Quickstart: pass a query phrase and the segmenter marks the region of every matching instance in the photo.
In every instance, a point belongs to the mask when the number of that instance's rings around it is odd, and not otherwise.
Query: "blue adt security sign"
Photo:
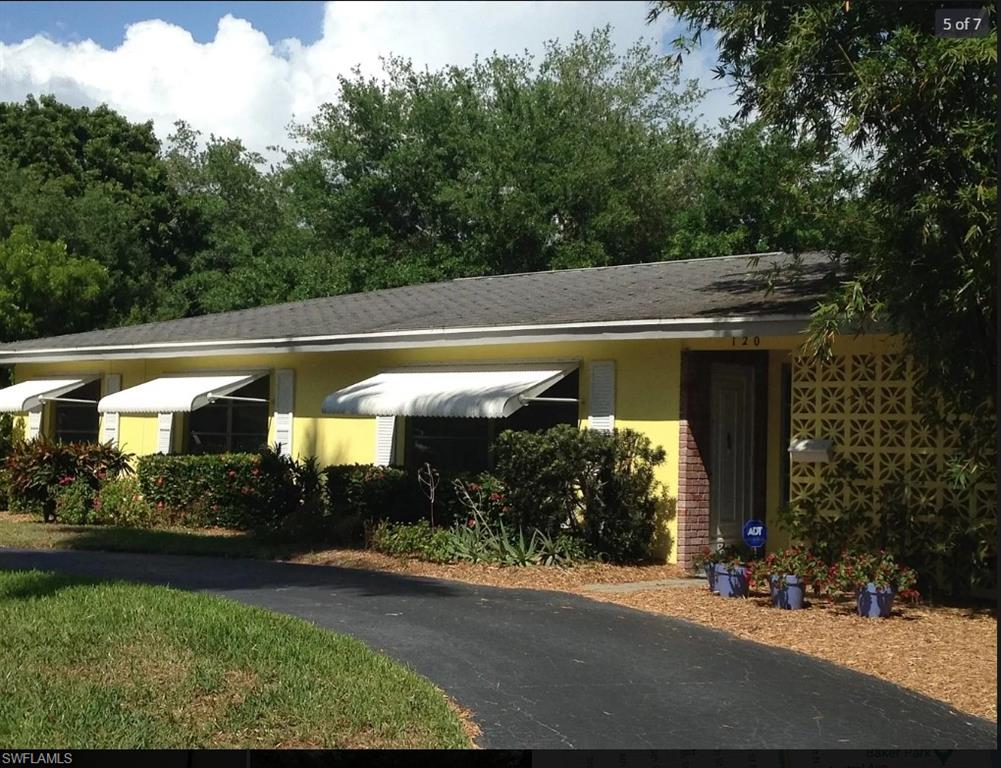
[[[762,547],[766,541],[767,531],[765,524],[762,521],[753,519],[748,521],[744,524],[742,533],[745,544],[750,547],[756,549]]]

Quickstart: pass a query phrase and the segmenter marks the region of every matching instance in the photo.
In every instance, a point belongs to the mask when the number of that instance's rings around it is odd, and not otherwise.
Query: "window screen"
[[[62,396],[68,398],[92,401],[85,403],[68,402],[57,400],[52,403],[55,427],[55,438],[57,442],[98,442],[99,415],[97,409],[97,402],[101,397],[101,381],[99,379]]]
[[[263,377],[232,393],[228,397],[260,399],[264,402],[249,402],[231,399],[222,399],[191,412],[188,417],[187,452],[193,454],[208,454],[228,452],[253,452],[267,444],[268,432],[270,377]]]

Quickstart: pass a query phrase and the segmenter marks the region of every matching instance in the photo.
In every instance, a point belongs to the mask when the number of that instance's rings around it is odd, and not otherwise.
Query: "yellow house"
[[[566,422],[593,429],[631,428],[643,432],[668,452],[659,478],[677,499],[677,517],[669,523],[667,559],[687,564],[698,549],[711,541],[738,541],[744,521],[771,518],[781,503],[813,493],[828,493],[822,481],[832,456],[858,458],[872,475],[825,502],[833,504],[868,498],[879,484],[909,478],[918,505],[989,504],[994,488],[974,489],[959,500],[941,479],[952,435],[925,428],[917,417],[909,363],[895,338],[883,335],[838,340],[834,361],[821,365],[796,355],[812,307],[833,278],[834,264],[823,253],[800,256],[795,274],[768,288],[767,271],[793,257],[767,253],[755,264],[742,256],[462,279],[0,345],[0,364],[14,365],[14,385],[0,391],[0,411],[19,413],[28,437],[44,434],[59,440],[112,440],[133,454],[251,450],[268,441],[294,457],[315,456],[322,464],[371,463],[415,466],[427,461],[447,470],[487,468],[491,437],[502,429],[535,429]],[[781,543],[784,536],[772,526],[770,544]]]

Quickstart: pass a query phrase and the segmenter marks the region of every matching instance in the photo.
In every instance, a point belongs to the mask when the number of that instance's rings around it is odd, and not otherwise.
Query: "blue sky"
[[[187,29],[198,43],[211,42],[216,33],[219,19],[228,13],[249,21],[274,41],[297,36],[305,44],[315,43],[322,35],[324,4],[321,0],[292,0],[285,2],[221,2],[217,1],[185,2],[94,2],[90,0],[73,2],[30,2],[1,0],[0,5],[0,42],[15,43],[39,33],[63,42],[76,42],[90,38],[107,49],[121,44],[126,26],[131,23],[151,19],[162,19]]]
[[[29,95],[51,94],[74,106],[108,105],[135,121],[152,121],[159,136],[165,138],[180,118],[205,134],[241,138],[247,146],[275,159],[268,146],[288,144],[288,124],[308,121],[322,104],[337,99],[338,76],[349,76],[355,66],[371,77],[381,74],[380,58],[392,54],[410,58],[419,68],[470,64],[475,56],[530,53],[539,56],[547,40],[568,41],[576,34],[611,25],[613,42],[621,52],[639,41],[663,53],[680,28],[667,17],[647,25],[645,0],[606,2],[493,1],[463,2],[17,2],[0,0],[0,101],[20,101]],[[712,90],[701,109],[706,125],[733,111],[731,95],[710,77],[716,54],[710,43],[688,59],[682,76],[696,78]]]

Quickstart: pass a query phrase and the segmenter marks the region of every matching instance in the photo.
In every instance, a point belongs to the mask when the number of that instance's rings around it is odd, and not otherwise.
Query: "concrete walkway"
[[[353,635],[414,668],[470,710],[483,731],[481,746],[503,748],[802,748],[911,749],[996,748],[996,726],[890,684],[795,653],[762,646],[686,622],[559,592],[491,588],[383,573],[261,561],[114,553],[0,550],[0,570],[41,569],[108,579],[127,579],[204,592],[304,618],[326,628]]]
[[[667,579],[650,580],[635,582],[607,583],[600,583],[584,585],[580,588],[587,591],[602,593],[628,593],[661,588],[707,588],[706,578],[669,578]]]

